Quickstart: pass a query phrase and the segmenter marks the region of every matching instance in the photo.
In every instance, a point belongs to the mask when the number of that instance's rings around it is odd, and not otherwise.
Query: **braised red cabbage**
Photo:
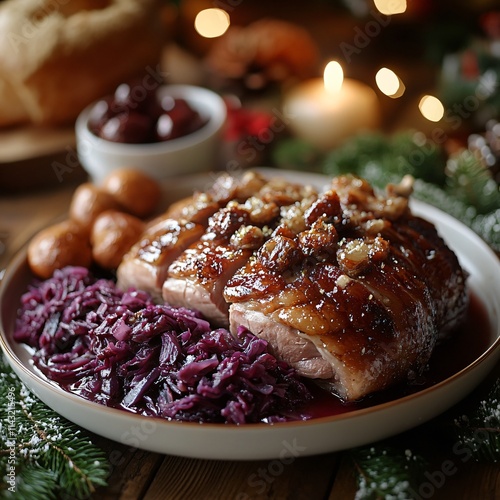
[[[54,273],[53,278],[40,282],[35,282],[23,296],[16,323],[15,340],[29,345],[34,349],[33,362],[47,377],[67,390],[92,401],[146,415],[181,421],[233,423],[274,422],[309,418],[298,410],[312,397],[292,368],[277,359],[270,353],[267,342],[240,328],[237,339],[224,329],[214,329],[195,311],[163,305],[155,305],[147,293],[136,290],[123,292],[116,287],[114,281],[94,278],[86,268],[68,267]]]

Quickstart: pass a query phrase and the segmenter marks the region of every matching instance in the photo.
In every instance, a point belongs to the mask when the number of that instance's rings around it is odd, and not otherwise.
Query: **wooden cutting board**
[[[74,127],[58,128],[47,128],[31,126],[24,126],[11,129],[0,132],[0,195],[60,186],[67,183],[78,183],[85,179],[86,175],[78,161],[76,151]]]

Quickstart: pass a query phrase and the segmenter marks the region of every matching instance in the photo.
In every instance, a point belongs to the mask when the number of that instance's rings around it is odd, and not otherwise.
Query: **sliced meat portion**
[[[151,293],[160,302],[162,294],[162,286],[167,276],[168,269],[171,263],[181,255],[183,251],[200,238],[204,233],[211,215],[232,200],[244,201],[261,189],[267,182],[263,177],[253,172],[248,172],[239,179],[226,174],[221,174],[206,192],[196,192],[191,196],[172,204],[166,212],[151,223],[139,240],[124,257],[117,271],[118,286],[123,289],[133,286],[138,287]]]
[[[385,195],[377,194],[367,182],[352,176],[336,177],[327,191],[319,195],[315,190],[278,179],[267,180],[250,173],[239,180],[222,175],[208,191],[176,203],[152,225],[124,259],[118,270],[119,285],[140,286],[173,305],[199,309],[214,325],[229,326],[234,333],[240,325],[269,341],[277,356],[288,362],[302,374],[324,384],[348,402],[416,377],[425,369],[435,345],[446,337],[465,314],[467,306],[466,273],[461,269],[456,257],[439,236],[432,224],[412,215],[407,204],[412,185],[407,178],[399,186],[388,186]]]
[[[215,324],[223,325],[227,324],[228,316],[227,305],[223,298],[223,289],[226,282],[241,265],[243,265],[252,253],[252,249],[235,247],[231,241],[231,237],[241,228],[248,228],[250,220],[249,212],[234,205],[232,208],[224,208],[215,214],[210,220],[209,227],[201,239],[190,247],[176,260],[172,263],[168,270],[168,276],[163,285],[163,299],[169,304],[175,307],[185,306],[197,309]],[[256,237],[255,242],[256,249],[262,244],[262,230],[255,228]]]
[[[258,194],[249,198],[243,203],[233,201],[210,217],[208,227],[204,235],[187,249],[169,267],[168,276],[163,285],[163,299],[168,303],[177,307],[183,306],[199,310],[213,323],[220,326],[228,326],[228,305],[223,296],[224,287],[229,278],[250,259],[256,249],[260,248],[276,226],[291,231],[304,218],[297,215],[307,209],[317,197],[317,192],[310,188],[288,183],[275,179],[262,187]]]
[[[223,296],[224,284],[250,257],[252,251],[235,250],[226,245],[219,245],[213,246],[204,242],[186,251],[181,259],[174,262],[169,271],[169,276],[165,281],[163,287],[163,298],[165,302],[175,307],[187,307],[198,310],[215,325],[227,327],[228,323],[228,305]]]
[[[141,238],[125,256],[117,270],[117,282],[119,287],[124,290],[130,287],[134,287],[150,292],[156,301],[161,301],[161,287],[167,276],[168,266],[193,242],[200,238],[205,230],[204,225],[185,220],[168,219],[157,221]]]
[[[329,360],[324,358],[314,343],[305,335],[296,329],[274,320],[269,315],[257,310],[252,309],[245,304],[236,303],[231,306],[230,325],[231,330],[237,331],[238,325],[243,325],[258,337],[265,338],[273,348],[274,353],[278,358],[285,359],[300,372],[302,376],[317,379],[331,379],[334,375],[334,370]]]
[[[346,401],[357,400],[369,394],[417,377],[425,368],[436,343],[464,317],[467,305],[466,276],[454,254],[438,235],[433,225],[411,214],[407,202],[408,191],[398,187],[389,187],[387,196],[376,195],[366,182],[350,176],[334,179],[332,189],[319,198],[304,214],[305,229],[295,235],[279,227],[246,265],[235,273],[225,286],[224,297],[230,304],[230,325],[233,332],[241,325],[269,341],[277,356],[288,362],[303,375],[320,381]]]

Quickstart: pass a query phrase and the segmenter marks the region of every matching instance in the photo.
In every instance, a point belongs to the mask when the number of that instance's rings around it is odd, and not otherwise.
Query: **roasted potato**
[[[101,185],[101,189],[113,196],[125,211],[133,215],[141,218],[151,215],[157,207],[161,197],[161,190],[158,182],[140,171],[129,168],[123,168],[113,172],[106,177]]]
[[[70,204],[69,213],[70,219],[76,222],[89,232],[96,218],[101,212],[110,209],[119,209],[119,202],[109,193],[100,189],[92,183],[88,182],[78,186],[74,193]]]
[[[122,212],[114,210],[109,210],[100,214],[96,219],[92,227],[90,237],[93,258],[95,262],[104,268],[113,270],[117,268],[125,254],[139,238],[143,231],[145,226],[144,222],[132,215]]]
[[[66,220],[62,222],[51,226],[39,232],[30,242],[28,246],[28,263],[34,274],[44,279],[50,278],[55,270],[69,265],[89,267],[92,261],[92,252],[87,232],[83,228],[73,221]]]

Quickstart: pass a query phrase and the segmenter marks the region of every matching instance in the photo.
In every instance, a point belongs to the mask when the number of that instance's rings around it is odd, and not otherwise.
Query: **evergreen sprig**
[[[402,450],[382,443],[370,446],[353,449],[348,453],[356,471],[357,488],[355,500],[402,499],[414,498],[413,492],[417,490],[423,478],[427,463],[420,455],[412,453],[410,449]]]
[[[0,494],[2,498],[41,500],[60,498],[86,499],[94,492],[97,486],[105,486],[109,468],[105,453],[94,445],[79,427],[69,422],[32,395],[7,364],[4,359],[0,357],[0,399],[3,403],[0,407],[0,474],[3,479]]]
[[[471,221],[470,227],[486,241],[495,251],[500,252],[500,207],[497,210],[485,215],[480,214]]]
[[[436,207],[451,215],[462,222],[469,227],[488,243],[495,251],[500,252],[500,208],[486,214],[479,214],[475,206],[468,205],[442,189],[430,183],[417,179],[414,184],[413,196],[418,199]]]
[[[478,213],[482,214],[486,214],[500,207],[500,188],[493,178],[490,170],[484,166],[478,157],[468,150],[464,150],[448,160],[446,170],[448,174],[446,181],[448,192],[452,193],[455,198],[461,201],[466,205],[475,207]]]
[[[469,226],[471,226],[477,215],[477,211],[474,206],[467,205],[442,189],[430,183],[423,181],[420,179],[416,179],[413,186],[413,196],[418,199],[434,206],[449,214]]]
[[[456,441],[460,443],[461,449],[467,450],[471,457],[477,461],[484,461],[496,463],[500,461],[500,380],[497,380],[485,398],[480,401],[472,410],[470,413],[462,415],[456,418],[453,423],[454,435]]]
[[[354,173],[364,178],[377,187],[383,188],[389,183],[398,183],[406,174],[440,186],[444,185],[445,177],[445,158],[441,149],[418,132],[403,132],[390,137],[377,133],[360,134],[348,141],[342,146],[328,153],[323,162],[322,170],[326,173],[332,175],[339,175],[347,173]]]
[[[322,167],[323,172],[332,175],[351,173],[361,176],[378,188],[383,188],[389,183],[398,183],[404,175],[412,175],[416,180],[414,186],[414,197],[433,205],[448,213],[468,226],[487,242],[496,251],[500,252],[500,189],[491,174],[471,152],[466,150],[447,161],[439,147],[425,140],[417,133],[405,132],[389,138],[379,134],[362,134],[348,141],[341,147],[326,155]]]

